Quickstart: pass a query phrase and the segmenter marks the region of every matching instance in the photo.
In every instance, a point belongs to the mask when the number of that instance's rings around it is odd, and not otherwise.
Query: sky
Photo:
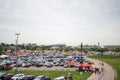
[[[19,38],[19,44],[26,43],[36,43],[40,45],[61,44],[63,44],[75,46],[82,44],[80,43],[86,44],[97,45],[98,41],[102,45],[120,45],[120,0],[0,0],[0,42],[9,43],[15,43],[16,37],[15,33],[20,33]]]

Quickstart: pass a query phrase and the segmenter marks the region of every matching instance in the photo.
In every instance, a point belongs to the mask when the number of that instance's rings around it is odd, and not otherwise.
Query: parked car
[[[35,76],[31,75],[27,76],[26,76],[19,80],[31,80],[35,79]]]
[[[44,65],[48,68],[52,67],[54,65],[52,63],[48,62],[47,61]]]
[[[45,64],[38,62],[40,63],[34,63],[34,66],[39,67],[43,66]]]
[[[64,68],[68,68],[70,66],[68,64],[64,64]]]
[[[32,65],[29,63],[22,63],[22,67],[30,67]]]
[[[23,78],[24,77],[26,76],[23,74],[17,74],[10,79],[12,80],[19,80]]]
[[[0,80],[3,80],[4,76],[8,74],[6,73],[0,73]]]
[[[5,75],[3,79],[5,80],[9,80],[15,75],[12,74],[8,74],[6,75]]]
[[[0,65],[0,70],[4,70],[4,66],[2,65]]]
[[[64,66],[64,63],[62,62],[61,61],[59,65],[61,66]]]
[[[68,79],[64,76],[60,76],[62,77],[58,77],[53,80],[66,80]]]
[[[59,66],[59,64],[61,63],[57,62],[52,63],[55,65],[53,66]]]
[[[90,70],[92,68],[92,64],[79,64],[78,69],[80,71],[84,71],[86,69]]]
[[[46,76],[38,76],[34,79],[32,80],[51,80],[50,77]]]
[[[5,65],[7,66],[4,66],[4,70],[11,70],[13,67],[9,65]]]
[[[75,66],[75,62],[73,61],[71,61],[68,63],[69,67],[74,67]]]

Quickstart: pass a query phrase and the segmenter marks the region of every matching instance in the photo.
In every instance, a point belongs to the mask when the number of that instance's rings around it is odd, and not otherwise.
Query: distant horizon
[[[19,45],[26,44],[35,44],[41,46],[42,45],[46,46],[53,45],[64,45],[65,44],[67,46],[80,46],[82,44],[80,43],[81,44],[75,45],[69,45],[64,43],[60,43],[50,44],[43,44],[31,43],[19,43]],[[113,46],[116,45],[114,46],[120,45],[120,44],[101,44],[103,45],[100,44],[101,47],[106,46]],[[93,45],[91,46],[95,45],[98,46],[98,43],[94,44],[88,44],[82,43],[84,45]],[[14,44],[15,46],[15,43],[10,43],[0,42],[1,43],[10,44]]]

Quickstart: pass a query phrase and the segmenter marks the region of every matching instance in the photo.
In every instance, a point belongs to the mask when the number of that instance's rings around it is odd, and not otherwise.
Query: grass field
[[[112,66],[115,70],[116,68],[117,74],[117,78],[114,80],[120,80],[120,56],[107,55],[101,56],[103,55],[96,55],[89,57],[92,58],[100,60],[105,62]]]
[[[75,71],[62,71],[52,70],[48,71],[47,69],[47,71],[43,70],[27,70],[21,71],[23,70],[20,71],[19,69],[18,73],[24,73],[26,75],[33,75],[37,76],[40,75],[44,75],[48,76],[53,80],[54,80],[54,78],[62,76],[66,76],[67,77],[69,72],[71,73],[74,79],[75,80],[87,80],[87,78],[93,73],[84,73],[81,75],[80,76],[80,72]],[[0,71],[1,72],[13,73],[14,75],[14,71],[12,70],[8,71]]]

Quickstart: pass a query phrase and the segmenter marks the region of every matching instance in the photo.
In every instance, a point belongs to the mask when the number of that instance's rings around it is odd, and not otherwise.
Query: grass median
[[[74,79],[75,80],[87,80],[87,78],[93,73],[88,73],[86,72],[85,74],[85,72],[81,75],[80,76],[80,72],[76,71],[65,71],[60,70],[62,71],[54,70],[20,70],[16,73],[22,73],[26,75],[33,75],[37,76],[42,75],[48,76],[52,79],[50,80],[54,80],[54,78],[62,76],[66,76],[67,77],[69,72],[71,73]],[[0,71],[1,72],[5,72],[14,74],[15,72],[12,70],[8,70],[10,71]]]
[[[116,76],[115,80],[120,80],[120,56],[106,55],[101,56],[103,55],[94,55],[89,58],[92,58],[97,59],[107,63],[113,67],[117,72],[117,78]]]

